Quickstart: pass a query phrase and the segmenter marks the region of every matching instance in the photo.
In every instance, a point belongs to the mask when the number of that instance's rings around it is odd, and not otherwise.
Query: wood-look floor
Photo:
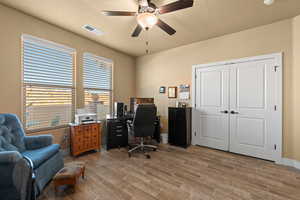
[[[71,189],[63,190],[56,195],[54,191],[53,184],[49,184],[38,200],[52,200],[56,199],[63,200],[157,200],[227,200],[231,199],[244,200],[248,199],[259,200],[285,200],[289,199],[300,200],[300,171],[287,167],[276,165],[271,162],[224,152],[200,147],[191,147],[187,150],[166,145],[160,147],[157,152],[151,152],[152,159],[147,160],[142,154],[135,154],[129,159],[125,148],[118,151],[118,149],[100,153],[94,153],[82,156],[75,160],[86,161],[87,165],[86,174],[86,179],[79,181],[77,189],[73,194]]]

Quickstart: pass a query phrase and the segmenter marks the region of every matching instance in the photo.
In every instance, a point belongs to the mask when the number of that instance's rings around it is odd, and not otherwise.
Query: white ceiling
[[[150,52],[156,52],[227,34],[271,23],[292,17],[300,14],[300,0],[276,0],[274,4],[270,6],[263,5],[263,0],[195,0],[194,7],[162,15],[160,18],[178,31],[173,37],[168,35],[160,29],[156,27],[150,30],[147,35],[144,31],[138,38],[131,38],[131,34],[136,25],[135,17],[108,17],[101,14],[101,10],[114,10],[137,11],[137,0],[0,0],[0,3],[7,5],[39,18],[100,43],[128,54],[135,56],[144,55],[146,47],[145,42],[147,38],[150,42]],[[85,24],[89,24],[103,31],[105,34],[101,36],[94,35],[80,28]],[[172,2],[175,0],[152,0],[157,6]]]

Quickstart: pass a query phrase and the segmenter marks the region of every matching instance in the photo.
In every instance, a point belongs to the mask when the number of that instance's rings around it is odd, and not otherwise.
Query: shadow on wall
[[[181,100],[177,98],[176,99],[172,99],[168,98],[168,95],[166,94],[155,93],[153,96],[154,96],[154,100],[157,107],[157,111],[161,121],[161,132],[164,133],[168,133],[168,107],[175,107],[177,101],[184,102],[188,104],[188,106],[191,106],[191,100]]]

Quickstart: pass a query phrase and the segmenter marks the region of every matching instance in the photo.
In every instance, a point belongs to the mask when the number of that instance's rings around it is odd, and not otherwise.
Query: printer
[[[78,124],[86,124],[93,123],[97,122],[97,115],[94,113],[82,113],[80,114],[75,114],[75,123]]]

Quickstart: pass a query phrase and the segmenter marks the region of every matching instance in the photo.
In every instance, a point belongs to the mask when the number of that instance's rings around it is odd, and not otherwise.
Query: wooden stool
[[[59,171],[55,176],[53,179],[55,189],[56,193],[58,191],[58,187],[62,185],[71,185],[74,187],[74,191],[75,191],[77,180],[81,175],[84,180],[85,170],[85,164],[86,163],[77,161],[75,162],[67,163],[64,168]]]

